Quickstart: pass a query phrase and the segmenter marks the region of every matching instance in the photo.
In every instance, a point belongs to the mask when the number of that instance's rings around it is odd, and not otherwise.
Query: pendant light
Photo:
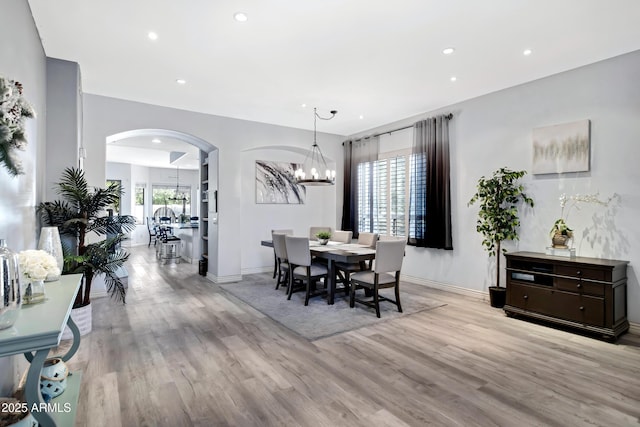
[[[336,171],[328,168],[326,161],[317,143],[316,128],[316,123],[318,118],[322,120],[331,120],[338,112],[335,110],[330,111],[331,117],[321,117],[317,112],[317,108],[314,108],[314,123],[313,144],[302,165],[295,172],[297,183],[306,186],[321,186],[334,185],[335,181]]]

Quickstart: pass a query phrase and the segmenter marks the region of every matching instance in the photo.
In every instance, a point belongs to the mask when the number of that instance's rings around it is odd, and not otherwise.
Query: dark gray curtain
[[[420,247],[425,247],[452,250],[451,212],[450,193],[450,168],[448,123],[451,116],[442,115],[414,123],[414,141],[412,151],[411,179],[410,188],[409,231],[408,244]]]
[[[357,205],[357,182],[356,184],[357,173],[352,173],[352,141],[351,140],[343,142],[344,157],[343,184],[343,203],[341,227],[342,230],[353,231],[355,232],[357,227],[356,215]],[[357,233],[353,233],[356,235],[357,238]]]
[[[352,231],[355,239],[358,235],[360,230],[358,228],[358,190],[359,186],[358,181],[358,165],[367,162],[373,162],[377,160],[379,149],[379,138],[375,136],[355,140],[351,140],[343,142],[344,154],[344,173],[343,210],[341,226],[342,230]],[[373,179],[369,179],[370,184]]]

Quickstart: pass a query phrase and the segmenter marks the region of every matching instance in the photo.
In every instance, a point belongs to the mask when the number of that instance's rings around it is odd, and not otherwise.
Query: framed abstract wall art
[[[305,204],[306,188],[298,184],[293,172],[300,166],[294,163],[263,161],[256,161],[256,204]]]
[[[533,129],[532,135],[533,143],[533,151],[532,174],[552,174],[589,171],[590,167],[590,120],[582,120],[574,122],[538,128]]]

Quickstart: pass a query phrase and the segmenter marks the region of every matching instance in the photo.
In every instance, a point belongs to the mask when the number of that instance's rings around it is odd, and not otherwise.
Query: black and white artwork
[[[261,204],[304,204],[306,194],[306,190],[304,186],[298,185],[294,173],[300,165],[294,163],[263,161],[256,161],[256,203]]]
[[[544,174],[589,171],[590,163],[590,134],[589,119],[574,122],[533,129],[533,151],[532,174]]]

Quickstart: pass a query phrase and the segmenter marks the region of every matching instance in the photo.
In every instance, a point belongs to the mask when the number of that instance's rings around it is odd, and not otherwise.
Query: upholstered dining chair
[[[338,262],[335,264],[335,268],[338,273],[344,277],[340,278],[345,287],[345,292],[349,292],[350,282],[350,275],[355,272],[369,270],[371,269],[371,261],[363,261],[359,263],[350,263]],[[378,233],[359,232],[357,244],[375,248],[378,240]]]
[[[351,276],[350,301],[350,307],[354,307],[356,302],[375,308],[377,317],[380,318],[380,314],[379,301],[386,301],[394,303],[397,307],[399,312],[402,312],[399,290],[400,274],[403,261],[406,242],[403,238],[393,240],[381,240],[377,242],[375,261],[373,270],[357,272]],[[362,288],[372,291],[373,296],[373,300],[361,300],[355,298],[356,290]],[[380,295],[379,294],[379,289],[393,287],[395,292],[395,301]]]
[[[304,289],[305,291],[305,301],[304,305],[307,306],[311,296],[316,296],[326,294],[326,291],[317,291],[316,286],[320,278],[324,278],[326,287],[328,273],[327,266],[312,263],[309,245],[309,238],[303,237],[285,236],[286,249],[290,267],[288,294],[287,299],[290,300],[293,292]],[[296,288],[296,284],[300,285]]]
[[[353,232],[351,231],[335,230],[337,231],[332,232],[331,239],[329,239],[336,242],[345,243],[351,243],[352,239]]]
[[[148,246],[149,248],[152,241],[153,239],[154,245],[155,246],[156,246],[158,237],[158,232],[156,228],[155,224],[152,224],[153,220],[149,217],[147,217],[147,226],[149,234],[149,241]]]
[[[288,235],[293,235],[293,230],[291,229],[272,229],[271,232],[273,236],[273,233]],[[279,272],[278,269],[278,264],[277,257],[275,253],[275,247],[274,249],[274,262],[273,279],[274,277],[275,279]]]
[[[281,284],[288,286],[289,278],[289,266],[287,256],[285,238],[286,234],[272,232],[272,239],[277,266],[276,290],[279,289]]]
[[[321,232],[322,231],[326,231],[331,233],[332,231],[331,227],[325,227],[313,226],[311,227],[310,228],[309,239],[312,240],[317,240],[317,233]]]

